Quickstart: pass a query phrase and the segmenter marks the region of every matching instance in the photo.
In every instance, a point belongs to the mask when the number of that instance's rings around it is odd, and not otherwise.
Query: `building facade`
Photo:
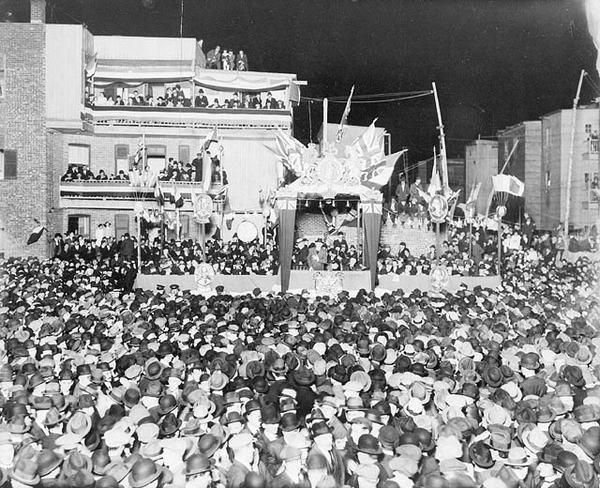
[[[598,187],[599,170],[598,149],[598,135],[600,115],[598,103],[578,107],[576,115],[572,156],[572,173],[569,193],[568,175],[571,156],[571,136],[573,128],[573,111],[568,109],[558,110],[545,115],[536,121],[525,121],[498,132],[498,172],[504,167],[504,173],[514,175],[525,183],[524,199],[509,199],[509,209],[515,222],[525,211],[533,218],[539,228],[546,230],[554,229],[565,220],[568,197],[570,201],[569,217],[571,230],[585,230],[598,223],[600,216],[599,202],[594,189]],[[508,157],[516,143],[516,147],[507,163]]]
[[[492,177],[498,173],[498,141],[478,139],[468,144],[465,149],[465,197],[468,198],[472,189],[481,184],[475,205],[475,215],[485,215],[487,208],[487,204],[493,191],[492,182]]]
[[[213,216],[212,223],[221,229],[224,237],[231,235],[242,221],[253,221],[261,230],[263,223],[260,195],[276,189],[282,173],[281,166],[271,149],[275,147],[277,130],[292,133],[293,107],[299,99],[299,83],[294,74],[204,69],[196,39],[95,36],[82,25],[45,24],[45,0],[32,0],[31,23],[0,23],[0,245],[0,254],[46,256],[50,250],[46,235],[35,245],[25,246],[29,234],[39,223],[47,228],[47,237],[72,230],[86,237],[92,237],[98,224],[110,222],[119,237],[126,232],[136,234],[135,208],[156,214],[158,208],[153,189],[136,189],[131,181],[61,180],[70,168],[86,168],[94,175],[128,173],[139,154],[150,172],[156,173],[167,166],[170,159],[187,164],[193,160],[208,135],[216,129],[222,169],[228,174],[230,210],[225,227],[223,213]],[[201,229],[193,217],[193,197],[203,191],[203,181],[162,181],[160,185],[165,196],[178,192],[184,197],[184,205],[179,212],[179,237],[197,237]],[[158,102],[176,91],[181,94],[180,102],[161,107]],[[194,105],[201,89],[210,104]],[[165,207],[169,222],[173,221],[175,209],[167,203]],[[145,103],[135,103],[140,95]]]
[[[545,183],[541,161],[541,131],[542,123],[541,120],[525,121],[498,132],[498,151],[497,172],[503,171],[504,174],[514,175],[526,185],[523,198],[510,198],[507,204],[508,212],[507,217],[513,221],[518,222],[525,212],[529,214],[537,225],[545,228],[542,204]]]

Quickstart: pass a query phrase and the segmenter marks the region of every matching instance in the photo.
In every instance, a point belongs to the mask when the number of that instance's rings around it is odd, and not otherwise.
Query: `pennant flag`
[[[503,192],[515,196],[520,197],[523,195],[525,186],[524,183],[514,176],[510,175],[501,174],[493,176],[492,175],[493,187],[496,192]]]
[[[143,140],[138,144],[138,148],[134,156],[134,164],[136,164],[139,170],[145,168],[147,159],[146,156],[146,147],[144,142]]]
[[[354,91],[354,85],[352,88],[339,124],[336,139],[336,143],[340,142],[343,136],[345,129],[346,124],[347,126],[348,120],[348,116],[350,112],[351,105],[351,101]]]
[[[589,33],[593,40],[595,46],[598,52],[596,63],[596,68],[599,74],[600,72],[600,0],[585,0],[585,7]]]
[[[378,119],[375,119],[365,132],[354,141],[351,147],[364,162],[364,169],[380,162],[385,156],[383,148],[383,134],[378,136],[375,130],[375,123]]]
[[[383,158],[381,162],[373,166],[363,173],[364,177],[363,184],[368,187],[375,189],[379,189],[388,183],[393,172],[397,161],[402,154],[407,151],[407,149],[400,151]]]
[[[214,155],[220,152],[220,143],[219,145],[217,126],[215,125],[213,129],[208,133],[205,139],[201,148],[201,152],[209,152]]]
[[[467,199],[466,205],[470,205],[476,203],[482,184],[481,182],[476,185],[473,186]]]
[[[428,194],[432,197],[438,192],[442,190],[442,187],[439,172],[437,166],[437,162],[438,158],[437,155],[434,155],[432,173],[429,185],[427,191]]]
[[[39,240],[43,233],[46,228],[42,226],[38,226],[33,230],[27,241],[27,245],[30,245],[35,243]]]
[[[170,203],[174,204],[176,209],[177,208],[181,208],[182,207],[184,202],[181,194],[177,186],[174,186],[173,192],[171,195],[170,199]]]
[[[165,203],[164,195],[160,186],[161,185],[156,184],[155,189],[154,195],[159,207],[163,207]]]

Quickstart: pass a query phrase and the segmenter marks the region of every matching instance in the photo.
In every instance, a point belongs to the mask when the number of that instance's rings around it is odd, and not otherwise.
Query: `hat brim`
[[[163,472],[162,466],[155,464],[157,471],[151,477],[137,481],[133,480],[131,472],[129,475],[129,485],[133,488],[142,488],[146,486],[159,478]]]
[[[23,484],[30,486],[35,486],[39,484],[41,479],[39,475],[35,474],[37,475],[32,479],[27,479],[21,478],[18,474],[17,475],[13,469],[9,473],[9,477]]]

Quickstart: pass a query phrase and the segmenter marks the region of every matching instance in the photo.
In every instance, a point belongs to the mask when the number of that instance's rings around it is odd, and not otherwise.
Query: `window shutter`
[[[115,230],[116,240],[120,240],[123,235],[129,232],[129,214],[115,214]]]
[[[17,179],[17,150],[4,150],[4,179]]]
[[[179,146],[179,161],[183,162],[184,164],[190,162],[190,146],[186,145],[181,145],[183,146]]]

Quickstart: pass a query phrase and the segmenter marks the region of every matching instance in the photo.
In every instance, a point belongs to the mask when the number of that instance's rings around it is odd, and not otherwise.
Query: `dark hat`
[[[186,462],[186,467],[185,472],[186,476],[190,476],[209,471],[212,467],[209,459],[206,455],[201,453],[197,453],[189,457]]]
[[[132,488],[141,488],[149,484],[160,477],[163,469],[150,459],[142,458],[135,463],[129,476],[129,483]]]
[[[490,468],[494,465],[494,461],[491,454],[491,450],[485,444],[483,441],[479,441],[472,443],[469,447],[469,456],[472,462],[476,464],[478,467],[486,469]]]
[[[583,387],[585,384],[585,380],[583,377],[582,369],[578,366],[568,365],[563,368],[562,372],[562,376],[565,381],[572,385],[576,387]]]
[[[38,473],[41,477],[45,476],[62,464],[63,458],[54,451],[50,449],[42,449],[37,456],[38,469]]]
[[[280,420],[280,416],[275,405],[270,404],[262,407],[261,412],[262,422],[266,424],[279,424]]]
[[[293,376],[295,381],[298,385],[305,386],[309,386],[313,384],[315,380],[315,376],[313,371],[304,367],[302,367],[294,371]]]
[[[90,472],[84,471],[79,471],[72,475],[73,476],[68,477],[66,481],[68,486],[71,486],[81,488],[96,488],[96,482],[94,478]]]
[[[312,427],[312,435],[313,439],[321,435],[329,434],[332,432],[331,431],[328,425],[324,422],[316,422]]]
[[[378,455],[382,453],[381,447],[377,438],[369,434],[363,434],[359,439],[357,447],[358,451],[373,455]]]
[[[384,425],[379,432],[379,440],[382,446],[390,448],[395,449],[399,442],[399,438],[400,436],[398,430],[394,427],[390,425]]]
[[[576,407],[573,412],[574,417],[579,423],[590,422],[594,422],[600,420],[600,405],[596,404],[590,404],[588,405],[580,405]]]
[[[600,452],[600,426],[591,426],[588,430],[584,432],[583,436],[579,439],[578,443],[582,450],[591,458],[595,458]]]
[[[552,464],[555,470],[560,473],[564,473],[567,469],[577,463],[578,459],[577,455],[569,451],[564,450],[559,452]]]
[[[160,415],[165,415],[171,412],[177,408],[177,401],[172,394],[167,394],[162,396],[159,400],[159,404],[157,410]]]
[[[198,448],[201,454],[202,454],[209,458],[218,450],[221,444],[220,439],[211,433],[208,433],[199,438],[198,444]]]
[[[484,369],[482,373],[482,377],[486,384],[491,387],[496,388],[502,385],[505,381],[501,371],[499,367],[487,365]]]
[[[283,432],[287,432],[292,431],[296,429],[300,426],[300,421],[295,413],[285,413],[281,418],[280,423],[280,427]]]
[[[92,453],[91,459],[92,459],[93,466],[92,470],[94,474],[101,476],[105,475],[106,468],[111,462],[109,455],[108,450],[104,449],[98,449]]]
[[[167,413],[164,417],[162,421],[159,426],[159,430],[161,435],[165,436],[169,436],[174,434],[178,430],[181,425],[182,421],[176,416],[172,413]]]
[[[584,461],[578,460],[576,463],[568,467],[565,471],[562,480],[566,482],[567,486],[574,488],[598,488],[599,484],[598,476],[596,474],[591,464]]]

